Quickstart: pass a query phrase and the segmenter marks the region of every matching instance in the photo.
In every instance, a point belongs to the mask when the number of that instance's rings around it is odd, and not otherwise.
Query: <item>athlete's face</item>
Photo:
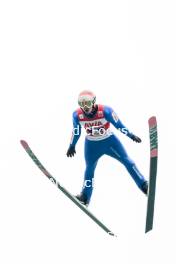
[[[90,108],[86,106],[82,108],[85,113],[91,113],[92,111],[92,107],[90,107]]]
[[[82,110],[86,113],[91,113],[93,106],[93,105],[92,101],[87,101],[85,100],[79,103],[79,104]]]

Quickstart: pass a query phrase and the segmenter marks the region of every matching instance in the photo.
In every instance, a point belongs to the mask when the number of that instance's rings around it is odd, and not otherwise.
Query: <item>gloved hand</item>
[[[132,140],[138,143],[141,143],[142,141],[138,136],[132,135],[131,138]]]
[[[73,157],[76,153],[75,148],[74,146],[70,146],[66,154],[68,158],[69,157]]]

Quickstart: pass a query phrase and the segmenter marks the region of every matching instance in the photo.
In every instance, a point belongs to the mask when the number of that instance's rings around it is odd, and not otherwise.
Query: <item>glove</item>
[[[70,146],[66,154],[68,158],[69,157],[73,157],[76,153],[75,148],[74,146]]]
[[[132,135],[131,138],[134,142],[139,143],[143,142],[142,141],[138,136]]]

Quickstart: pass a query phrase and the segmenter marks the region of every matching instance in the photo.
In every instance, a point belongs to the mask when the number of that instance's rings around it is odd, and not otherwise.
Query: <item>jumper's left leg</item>
[[[148,183],[144,177],[138,169],[136,165],[133,160],[129,157],[125,149],[118,138],[114,135],[111,137],[111,141],[106,153],[108,155],[116,159],[122,163],[126,168],[133,179],[137,185],[141,190],[143,193],[147,194],[148,190]]]

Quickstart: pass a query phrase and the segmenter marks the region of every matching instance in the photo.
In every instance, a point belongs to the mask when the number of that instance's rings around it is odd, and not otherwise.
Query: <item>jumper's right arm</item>
[[[81,133],[81,125],[80,125],[78,117],[77,112],[74,112],[73,115],[73,127],[72,136],[71,140],[70,145],[75,147],[80,137]]]
[[[81,133],[81,125],[80,125],[78,117],[77,112],[74,112],[73,115],[73,128],[71,140],[67,153],[67,157],[72,157],[76,153],[75,148],[76,145],[80,137]]]

